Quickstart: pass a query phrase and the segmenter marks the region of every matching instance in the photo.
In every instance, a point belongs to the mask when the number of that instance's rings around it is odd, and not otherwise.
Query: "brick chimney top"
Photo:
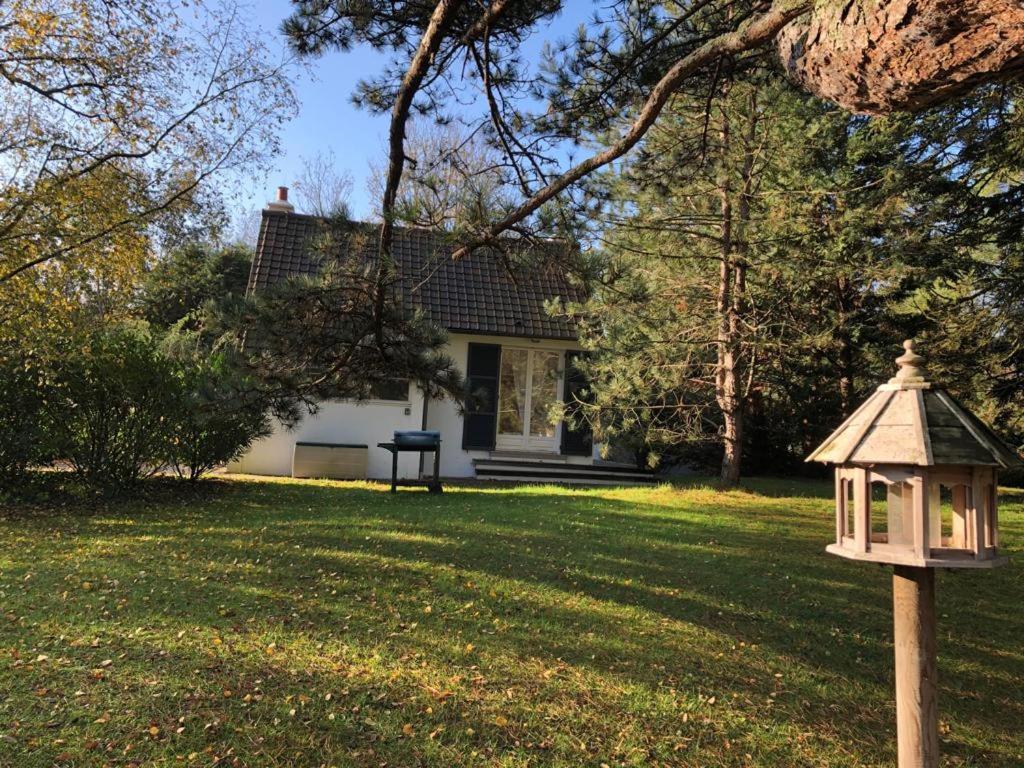
[[[289,213],[294,212],[294,206],[288,202],[288,187],[284,186],[277,187],[276,199],[268,203],[266,207],[267,210],[281,211]]]

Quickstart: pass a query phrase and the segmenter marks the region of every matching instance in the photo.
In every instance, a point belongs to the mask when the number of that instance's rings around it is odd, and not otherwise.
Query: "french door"
[[[496,447],[504,450],[557,451],[556,432],[557,426],[549,421],[549,409],[558,400],[561,352],[503,347],[500,366]]]

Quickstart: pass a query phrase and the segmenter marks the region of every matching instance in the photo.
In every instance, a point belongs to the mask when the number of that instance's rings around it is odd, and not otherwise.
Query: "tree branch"
[[[545,186],[502,219],[488,227],[480,236],[457,249],[453,254],[452,259],[462,258],[477,248],[490,244],[514,225],[531,215],[556,196],[594,171],[621,157],[634,147],[652,126],[670,97],[683,83],[688,76],[721,56],[738,53],[758,47],[773,39],[783,27],[810,9],[810,0],[785,0],[761,15],[753,18],[737,30],[712,39],[679,61],[668,70],[654,87],[628,131],[615,143],[574,166]]]
[[[380,239],[380,254],[383,259],[390,256],[393,231],[394,208],[406,157],[404,149],[405,128],[413,101],[442,42],[446,30],[463,0],[440,0],[436,6],[400,86],[393,108],[389,132],[389,161],[382,203],[383,222]]]

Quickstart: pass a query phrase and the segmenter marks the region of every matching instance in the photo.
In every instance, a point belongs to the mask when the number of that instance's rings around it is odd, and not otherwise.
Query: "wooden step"
[[[611,474],[632,475],[646,477],[653,477],[652,473],[641,469],[635,466],[618,464],[593,464],[571,463],[562,461],[518,460],[491,458],[473,460],[474,466],[481,468],[494,468],[562,472],[599,472],[603,474]]]
[[[565,464],[568,460],[566,456],[543,451],[525,451],[503,450],[495,450],[490,452],[487,460],[546,462]]]
[[[516,482],[536,482],[607,485],[638,484],[649,484],[659,481],[657,476],[634,467],[611,465],[573,464],[561,462],[550,462],[526,460],[514,461],[495,459],[476,459],[474,463],[477,479]]]
[[[505,476],[493,476],[485,474],[478,474],[476,480],[485,482],[548,485],[595,486],[625,487],[632,486],[644,486],[653,484],[655,480],[641,481],[629,479],[596,479],[573,477],[531,476],[527,475]]]

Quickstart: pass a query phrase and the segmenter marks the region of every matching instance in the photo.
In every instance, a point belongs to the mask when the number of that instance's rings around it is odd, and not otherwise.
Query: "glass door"
[[[528,415],[526,403],[529,359],[529,350],[503,347],[501,353],[498,405],[498,423],[496,445],[497,449],[514,450],[525,450],[525,428]]]
[[[497,449],[556,452],[557,426],[549,422],[548,415],[551,406],[558,400],[561,353],[557,352],[503,347],[499,380]]]
[[[529,399],[529,417],[527,425],[527,450],[556,452],[556,435],[557,425],[550,422],[549,413],[552,405],[558,400],[559,366],[560,353],[544,351],[533,351],[531,355]]]

